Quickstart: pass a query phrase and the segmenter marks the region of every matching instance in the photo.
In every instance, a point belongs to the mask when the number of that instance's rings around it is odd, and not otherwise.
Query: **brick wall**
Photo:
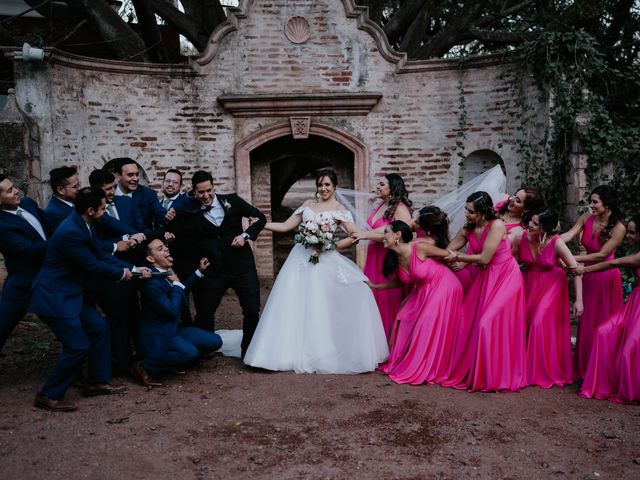
[[[379,102],[368,114],[350,115],[312,114],[310,122],[334,127],[365,145],[368,156],[363,189],[370,189],[382,174],[398,171],[405,179],[415,204],[421,205],[456,187],[460,176],[460,155],[488,149],[501,157],[507,170],[510,191],[518,185],[519,161],[516,144],[521,135],[536,136],[541,130],[517,131],[521,92],[534,99],[533,88],[510,64],[491,58],[472,61],[462,68],[457,61],[406,62],[401,55],[386,50],[381,32],[368,25],[358,29],[358,13],[348,0],[246,1],[240,15],[213,36],[210,50],[189,66],[149,66],[74,58],[58,54],[44,64],[16,63],[18,102],[40,127],[42,172],[63,164],[77,164],[85,183],[89,172],[115,157],[130,156],[143,165],[152,185],[157,186],[163,172],[172,166],[184,170],[187,180],[193,171],[204,168],[212,171],[219,191],[251,190],[254,204],[269,212],[268,164],[252,167],[253,178],[237,177],[237,145],[250,135],[287,120],[289,116],[257,115],[234,117],[219,104],[218,97],[232,95],[322,94],[372,92],[383,94]],[[298,45],[285,37],[284,26],[292,16],[303,16],[311,25],[309,40]],[[260,264],[268,263],[270,251],[269,241],[259,240]],[[545,121],[545,105],[534,105],[540,123]],[[464,98],[466,121],[461,125],[460,92]]]

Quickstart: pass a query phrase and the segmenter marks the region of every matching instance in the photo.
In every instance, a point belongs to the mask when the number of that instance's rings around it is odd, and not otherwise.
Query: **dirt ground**
[[[256,372],[243,367],[239,360],[217,356],[203,361],[185,376],[168,378],[165,387],[147,391],[127,378],[128,393],[116,396],[85,398],[73,387],[66,397],[78,403],[79,411],[67,414],[46,412],[32,406],[34,395],[56,356],[59,347],[46,327],[28,322],[10,338],[0,362],[0,479],[125,479],[366,478],[382,479],[473,478],[625,478],[640,479],[640,407],[579,398],[576,386],[547,390],[532,388],[513,394],[474,394],[438,387],[396,385],[379,372],[354,376]],[[223,302],[217,324],[218,328],[239,328],[240,314],[236,299],[229,295]]]

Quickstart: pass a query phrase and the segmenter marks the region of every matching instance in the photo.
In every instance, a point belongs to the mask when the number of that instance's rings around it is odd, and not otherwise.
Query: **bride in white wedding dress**
[[[309,261],[313,250],[296,243],[291,251],[274,284],[251,342],[244,358],[244,364],[270,370],[292,370],[298,373],[333,373],[352,374],[372,371],[388,357],[388,348],[378,308],[366,282],[366,278],[358,266],[335,250],[323,251],[315,264]],[[314,220],[319,223],[320,213],[333,231],[340,226],[349,232],[353,229],[353,219],[350,212],[335,199],[337,180],[335,172],[325,169],[316,173],[317,200],[307,201],[284,222],[266,224],[265,229],[276,232],[287,232],[295,229],[303,222]],[[351,240],[347,238],[339,242],[337,246],[350,246]]]

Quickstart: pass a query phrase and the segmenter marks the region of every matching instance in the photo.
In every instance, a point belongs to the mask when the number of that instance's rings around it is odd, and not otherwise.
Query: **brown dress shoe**
[[[122,393],[126,392],[126,386],[122,385],[113,385],[109,383],[105,382],[106,383],[92,384],[94,385],[87,384],[83,389],[83,396],[88,397],[103,395],[108,395]]]
[[[55,400],[48,397],[40,393],[38,393],[35,398],[34,405],[39,408],[51,411],[64,412],[69,412],[77,410],[77,408],[74,404],[60,400]]]
[[[139,361],[134,363],[131,369],[131,373],[134,378],[142,385],[146,387],[158,387],[162,386],[162,383],[155,381],[151,377],[142,366]]]

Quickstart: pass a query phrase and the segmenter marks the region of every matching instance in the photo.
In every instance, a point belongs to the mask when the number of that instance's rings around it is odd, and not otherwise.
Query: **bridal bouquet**
[[[321,252],[336,249],[336,241],[334,233],[335,227],[330,218],[327,218],[320,214],[317,219],[319,221],[311,220],[302,222],[298,228],[298,232],[294,238],[294,242],[302,245],[306,248],[312,248],[313,252],[309,259],[309,263],[316,264],[319,262],[319,256]]]

